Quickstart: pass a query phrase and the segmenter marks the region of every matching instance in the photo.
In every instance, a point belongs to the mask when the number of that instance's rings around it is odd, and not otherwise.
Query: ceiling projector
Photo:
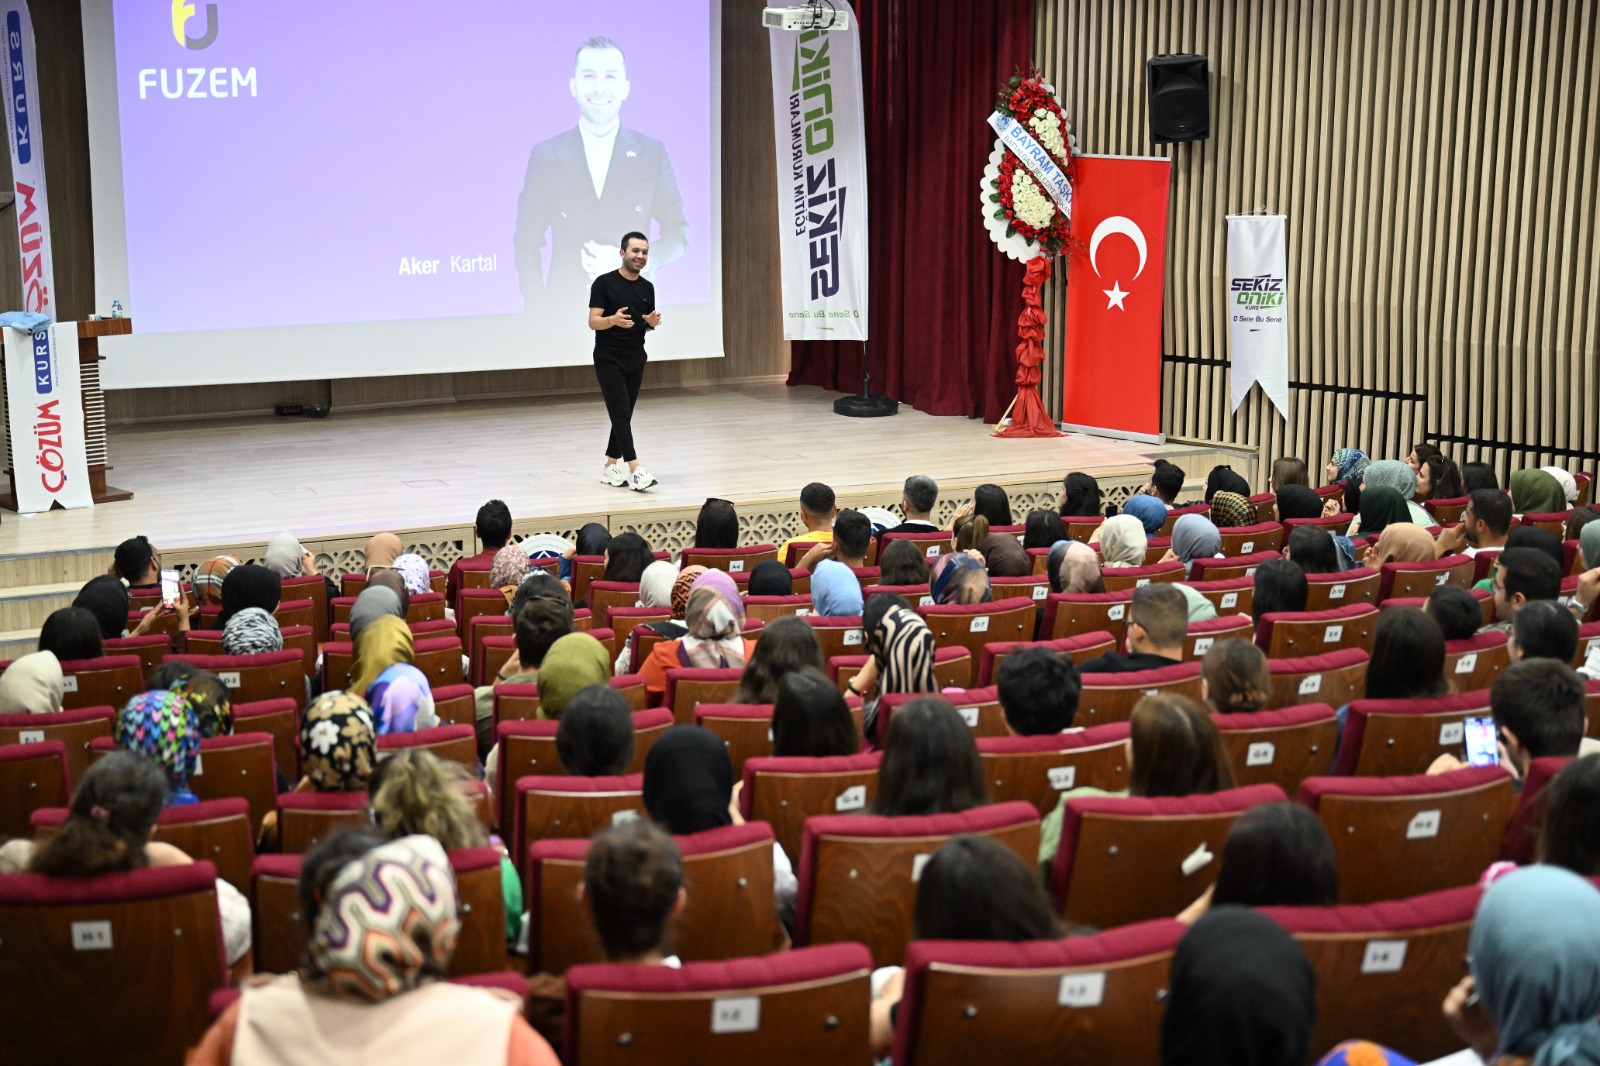
[[[848,29],[848,17],[845,12],[834,9],[831,4],[826,11],[819,2],[802,6],[763,8],[762,23],[765,28],[789,31],[843,31]]]

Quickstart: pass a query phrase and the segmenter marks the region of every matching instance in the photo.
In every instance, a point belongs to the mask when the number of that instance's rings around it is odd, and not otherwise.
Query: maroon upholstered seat
[[[230,691],[231,698],[237,702],[253,702],[283,698],[294,699],[297,707],[303,709],[306,699],[305,678],[308,668],[302,650],[286,650],[247,655],[171,655],[167,661],[187,663],[196,669],[216,673]]]
[[[1269,612],[1261,616],[1256,627],[1256,643],[1271,658],[1288,658],[1324,654],[1345,648],[1360,648],[1370,654],[1379,609],[1369,604],[1357,603],[1326,610],[1297,612]]]
[[[1308,592],[1306,610],[1322,610],[1359,603],[1377,603],[1381,577],[1377,570],[1365,567],[1358,567],[1350,570],[1333,573],[1307,574]]]
[[[875,752],[850,756],[812,757],[750,757],[744,764],[740,800],[742,817],[751,821],[762,821],[772,826],[777,841],[795,864],[799,863],[806,821],[811,817],[868,810],[876,797],[881,754]]]
[[[1489,693],[1485,689],[1434,698],[1383,700],[1358,699],[1349,703],[1334,774],[1344,775],[1385,775],[1422,773],[1439,754],[1464,752],[1464,720],[1468,717],[1489,715]]]
[[[1133,567],[1109,567],[1102,570],[1102,581],[1107,592],[1130,592],[1134,589],[1153,582],[1180,582],[1185,580],[1185,566],[1180,560],[1171,561]]]
[[[1252,639],[1254,634],[1254,623],[1248,614],[1233,613],[1189,623],[1184,642],[1184,659],[1202,659],[1218,641],[1230,638]]]
[[[31,814],[38,809],[64,807],[70,802],[72,783],[68,773],[65,744],[59,740],[38,740],[29,743],[0,746],[0,838],[23,837],[29,835]]]
[[[1083,673],[1080,679],[1082,684],[1076,724],[1087,726],[1128,720],[1134,707],[1144,696],[1164,692],[1180,694],[1198,700],[1200,696],[1201,663],[1192,661],[1156,669],[1107,674]]]
[[[982,688],[944,690],[939,694],[955,705],[974,737],[998,737],[1008,735],[999,701],[997,688],[993,685]],[[911,693],[889,693],[880,699],[880,720],[878,731],[880,737],[899,709],[922,694]]]
[[[1213,716],[1237,784],[1275,784],[1288,795],[1296,795],[1302,782],[1309,776],[1327,774],[1331,768],[1338,736],[1338,723],[1334,708],[1326,703],[1310,703],[1291,707],[1247,713],[1220,713]]]
[[[1490,688],[1501,672],[1510,664],[1509,635],[1498,631],[1486,631],[1466,638],[1446,642],[1445,676],[1451,679],[1458,692]]]
[[[777,546],[769,542],[745,547],[737,547],[728,549],[687,547],[683,549],[681,566],[685,568],[697,565],[732,573],[749,572],[762,562],[777,559]]]
[[[142,660],[136,654],[119,654],[84,660],[71,660],[60,663],[64,678],[63,710],[72,710],[100,706],[123,707],[131,697],[143,691],[144,677]]]
[[[1257,568],[1264,562],[1282,557],[1278,550],[1264,550],[1247,554],[1218,558],[1195,558],[1192,563],[1190,576],[1196,581],[1210,581],[1225,580],[1243,577],[1253,577]]]
[[[475,728],[471,725],[441,725],[436,727],[408,732],[381,735],[376,738],[377,749],[381,752],[394,752],[404,750],[427,750],[442,759],[459,763],[474,774],[478,766]]]
[[[701,703],[726,703],[735,693],[743,673],[743,667],[720,668],[676,667],[666,671],[663,705],[672,711],[679,724],[690,724],[693,719],[693,709]]]
[[[1126,745],[1131,730],[1125,721],[1073,731],[1035,736],[997,736],[976,739],[991,802],[1022,801],[1032,804],[1043,818],[1056,808],[1061,793],[1077,787],[1096,787],[1112,793],[1128,788],[1129,772]]]
[[[298,792],[281,794],[278,798],[278,826],[281,850],[287,853],[305,853],[325,836],[341,828],[370,826],[371,818],[367,794],[363,792]]]
[[[97,738],[110,738],[115,711],[112,707],[100,706],[49,714],[16,714],[0,715],[0,746],[21,745],[53,740],[63,742],[66,762],[66,781],[75,783],[89,764],[91,743]]]
[[[1027,648],[1041,648],[1065,656],[1078,663],[1116,650],[1117,641],[1109,632],[1098,631],[1052,640],[1005,642],[985,644],[980,655],[976,683],[979,688],[995,683],[1000,665],[1007,656]]]
[[[1475,558],[1463,555],[1456,555],[1425,562],[1390,562],[1382,565],[1379,594],[1379,602],[1393,596],[1401,597],[1428,596],[1434,588],[1449,584],[1467,588],[1474,584]]]
[[[1270,658],[1271,690],[1268,706],[1278,708],[1306,703],[1329,704],[1336,707],[1345,705],[1364,692],[1366,674],[1370,659],[1368,652],[1358,648],[1346,648],[1322,654],[1293,658]]]
[[[533,775],[518,778],[513,785],[502,779],[500,788],[513,791],[513,862],[524,862],[530,842],[548,838],[586,838],[603,828],[644,817],[643,773],[618,776],[592,777]]]
[[[1554,777],[1572,761],[1571,757],[1547,756],[1530,760],[1518,798],[1518,804],[1507,831],[1501,854],[1502,859],[1524,865],[1536,861],[1536,847],[1545,811],[1544,791]]]

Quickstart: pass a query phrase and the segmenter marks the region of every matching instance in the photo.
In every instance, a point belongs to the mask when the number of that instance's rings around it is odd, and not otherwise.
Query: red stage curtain
[[[928,413],[997,419],[1016,394],[1016,327],[1024,267],[997,252],[981,222],[977,190],[995,136],[986,123],[999,89],[1017,69],[1029,66],[1033,29],[1032,0],[1002,0],[933,4],[918,0],[854,0],[861,27],[869,201],[869,352],[872,388]],[[852,394],[859,389],[862,349],[859,342],[794,342],[789,384],[811,384]]]

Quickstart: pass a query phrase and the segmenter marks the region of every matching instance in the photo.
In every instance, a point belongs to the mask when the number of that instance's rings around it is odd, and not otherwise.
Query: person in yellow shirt
[[[809,545],[833,540],[833,522],[837,512],[835,493],[830,487],[819,482],[813,482],[806,485],[800,494],[800,516],[808,532],[785,541],[780,547],[778,558],[787,565],[790,545],[797,544]]]

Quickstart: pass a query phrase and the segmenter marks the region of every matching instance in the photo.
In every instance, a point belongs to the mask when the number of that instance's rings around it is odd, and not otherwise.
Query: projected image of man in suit
[[[578,46],[569,87],[579,111],[577,126],[533,146],[520,199],[514,244],[526,311],[545,320],[571,320],[573,307],[585,299],[594,278],[617,268],[617,234],[633,230],[650,233],[652,219],[657,227],[645,276],[652,278],[687,250],[688,230],[683,200],[664,144],[622,124],[619,111],[631,92],[623,49],[608,37],[592,37]],[[549,246],[548,273],[544,269],[544,249]]]

